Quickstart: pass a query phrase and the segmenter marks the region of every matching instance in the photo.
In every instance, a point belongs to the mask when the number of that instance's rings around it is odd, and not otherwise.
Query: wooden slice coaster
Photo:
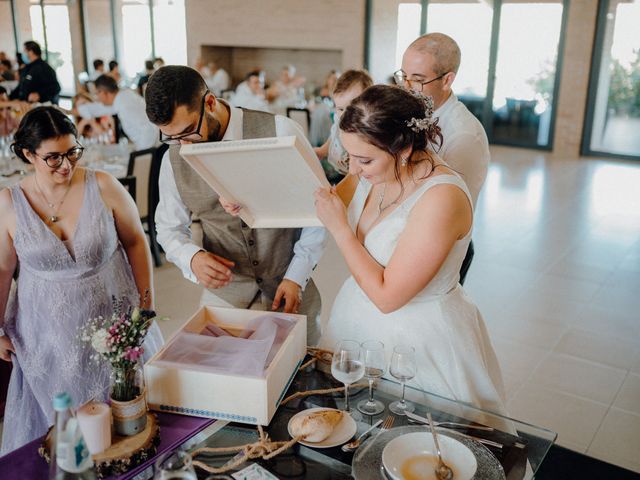
[[[147,424],[145,430],[133,436],[123,437],[113,434],[111,446],[103,452],[93,456],[98,478],[103,478],[124,473],[152,458],[156,453],[160,440],[160,429],[156,415],[148,411],[147,416]],[[49,463],[49,452],[51,441],[52,429],[50,429],[38,451],[41,456]]]

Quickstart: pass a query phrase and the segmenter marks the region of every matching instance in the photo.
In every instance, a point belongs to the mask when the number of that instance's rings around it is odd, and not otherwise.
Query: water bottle
[[[71,408],[72,400],[68,393],[57,394],[53,401],[53,407],[55,411],[55,436],[50,453],[50,467],[49,480],[82,479],[87,480],[96,478],[93,469],[93,461],[87,448],[77,420],[73,414]]]

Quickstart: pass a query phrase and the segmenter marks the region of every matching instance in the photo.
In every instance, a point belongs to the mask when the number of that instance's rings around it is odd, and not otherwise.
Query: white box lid
[[[189,164],[219,195],[224,197],[229,201],[243,206],[240,212],[240,218],[252,228],[290,228],[314,226],[323,226],[316,214],[313,192],[319,187],[330,187],[320,163],[296,136],[283,137],[191,144],[186,144],[181,147],[180,154]]]

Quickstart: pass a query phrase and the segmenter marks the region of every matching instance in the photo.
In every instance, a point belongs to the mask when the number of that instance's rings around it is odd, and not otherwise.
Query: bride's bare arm
[[[141,306],[145,308],[153,308],[153,275],[151,255],[135,202],[123,186],[112,176],[104,172],[96,172],[97,177],[103,199],[113,213],[119,238],[124,248],[131,266],[135,281],[140,297]],[[146,304],[143,303],[146,298]]]
[[[413,208],[405,229],[401,235],[394,252],[386,268],[378,264],[356,237],[354,233],[348,226],[329,227],[341,251],[354,278],[374,304],[384,313],[390,313],[402,307],[414,298],[434,277],[441,267],[456,241],[466,235],[472,224],[472,212],[466,194],[456,186],[444,184],[433,187],[425,193]]]

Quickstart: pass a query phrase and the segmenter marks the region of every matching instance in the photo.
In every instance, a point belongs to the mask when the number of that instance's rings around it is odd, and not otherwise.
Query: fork
[[[379,436],[386,431],[390,430],[392,428],[395,421],[395,417],[391,415],[388,415],[382,424],[380,429],[364,449],[357,452],[355,460],[356,460],[363,456],[374,443]]]

